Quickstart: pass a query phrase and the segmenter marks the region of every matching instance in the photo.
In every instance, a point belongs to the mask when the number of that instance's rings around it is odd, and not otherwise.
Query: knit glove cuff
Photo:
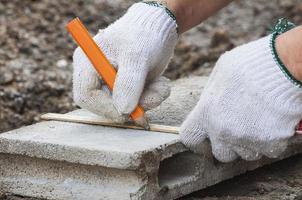
[[[250,84],[250,90],[256,89],[252,92],[258,95],[254,96],[258,98],[262,98],[258,100],[264,102],[268,105],[275,106],[282,110],[282,114],[294,113],[298,114],[302,109],[302,89],[297,85],[292,82],[286,75],[280,67],[275,54],[273,50],[272,39],[273,35],[270,35],[257,41],[249,43],[238,48],[231,52],[232,54],[236,54],[239,59],[236,61],[230,61],[232,62],[236,62],[236,66],[245,66],[246,70],[243,76],[247,79],[246,84]],[[240,59],[240,57],[244,57],[244,59]]]
[[[152,32],[152,36],[155,32],[163,41],[168,41],[172,40],[172,43],[176,43],[178,39],[177,29],[177,25],[175,20],[169,16],[163,7],[159,7],[151,6],[145,3],[135,3],[130,7],[125,15],[110,26],[109,28],[115,26],[119,23],[119,26],[124,26],[125,29],[136,27],[137,29],[146,30],[150,31],[150,35]]]

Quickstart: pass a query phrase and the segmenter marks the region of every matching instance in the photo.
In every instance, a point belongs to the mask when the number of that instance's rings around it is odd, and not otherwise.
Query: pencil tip
[[[150,128],[147,118],[144,116],[139,118],[135,120],[134,121],[134,122],[136,125],[141,127],[145,129],[146,130],[150,130]]]

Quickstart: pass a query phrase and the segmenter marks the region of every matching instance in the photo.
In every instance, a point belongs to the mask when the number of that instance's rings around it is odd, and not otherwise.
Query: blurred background
[[[91,34],[96,34],[99,28],[104,28],[121,16],[135,0],[66,0],[62,1],[48,0],[0,0],[0,133],[15,128],[33,123],[38,120],[40,114],[49,112],[64,113],[74,109],[71,92],[72,76],[72,54],[76,46],[67,33],[65,27],[68,21],[77,16],[81,19],[88,28]],[[222,53],[236,46],[268,34],[268,28],[274,25],[277,19],[281,17],[286,17],[298,24],[302,24],[302,0],[247,0],[243,1],[238,0],[204,23],[181,36],[175,55],[165,74],[168,78],[175,79],[191,75],[209,75],[215,62]]]

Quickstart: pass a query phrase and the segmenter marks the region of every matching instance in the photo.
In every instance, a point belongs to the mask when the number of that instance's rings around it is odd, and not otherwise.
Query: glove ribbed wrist
[[[145,3],[135,3],[130,7],[125,15],[114,23],[113,25],[118,24],[126,29],[130,27],[136,29],[134,28],[150,31],[150,35],[152,35],[151,32],[157,34],[162,40],[167,41],[169,40],[176,41],[178,40],[177,27],[176,21],[173,20],[166,12],[163,8],[151,6]]]
[[[272,52],[273,55],[277,65],[278,65],[280,69],[289,80],[295,85],[301,88],[302,88],[302,82],[296,79],[290,72],[280,58],[277,52],[276,45],[276,40],[279,35],[284,33],[296,27],[296,25],[285,18],[280,18],[272,30],[272,35],[270,44]]]
[[[142,2],[152,6],[163,8],[170,17],[175,21],[176,21],[176,17],[172,11],[168,8],[166,1],[162,0],[152,1],[154,0],[146,0]]]
[[[245,52],[244,48],[250,49],[253,48],[253,50],[248,50],[249,54],[245,55],[245,59],[242,59],[242,63],[241,66],[246,66],[250,65],[248,74],[253,74],[253,76],[249,78],[252,85],[257,85],[258,93],[261,92],[267,103],[285,105],[289,106],[284,111],[285,113],[293,111],[297,109],[300,110],[302,109],[302,92],[301,88],[292,82],[284,73],[280,68],[279,64],[276,59],[271,43],[273,35],[270,35],[255,42],[250,43],[242,47],[241,52]]]

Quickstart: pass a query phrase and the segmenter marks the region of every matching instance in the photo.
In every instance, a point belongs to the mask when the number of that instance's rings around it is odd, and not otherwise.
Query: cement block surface
[[[7,192],[20,195],[52,199],[87,199],[91,200],[116,199],[121,200],[134,199],[149,200],[174,199],[264,165],[276,161],[265,158],[255,162],[247,162],[240,160],[227,164],[219,163],[212,157],[209,143],[204,143],[204,155],[197,155],[190,152],[180,143],[178,135],[163,133],[105,127],[81,124],[50,121],[40,123],[5,133],[0,136],[0,193]],[[154,122],[169,125],[179,125],[194,106],[207,79],[202,77],[195,77],[190,79],[183,79],[175,82],[169,99],[158,108],[148,113],[149,118]],[[302,152],[302,137],[294,137],[289,147],[280,159]],[[69,114],[84,116],[95,115],[84,110],[78,110]]]
[[[144,153],[154,151],[159,145],[164,147],[168,144],[174,144],[178,139],[178,135],[169,134],[165,134],[154,132],[147,132],[135,130],[121,129],[97,126],[60,122],[50,121],[40,123],[7,133],[1,135],[1,144],[0,151],[3,153],[11,153],[40,158],[80,163],[81,164],[97,165],[107,167],[126,169],[137,169],[141,164],[141,157]]]

